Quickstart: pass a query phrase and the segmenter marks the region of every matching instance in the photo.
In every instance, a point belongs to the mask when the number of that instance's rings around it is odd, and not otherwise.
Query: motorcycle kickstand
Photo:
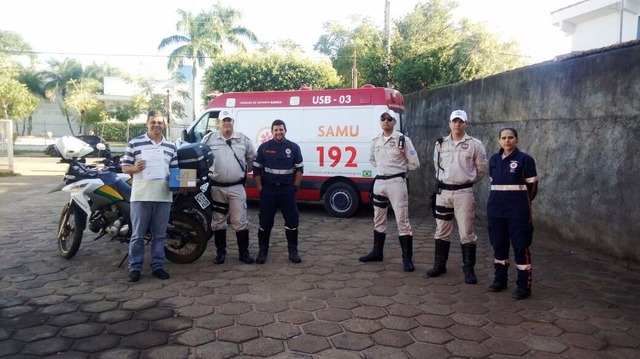
[[[120,268],[124,262],[128,257],[128,250],[125,255],[120,262],[117,267]],[[148,240],[147,238],[145,245],[148,245],[151,240],[150,237]]]

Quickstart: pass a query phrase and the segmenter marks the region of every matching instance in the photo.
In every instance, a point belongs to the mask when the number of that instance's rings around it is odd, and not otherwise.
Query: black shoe
[[[531,296],[531,289],[529,288],[519,288],[515,291],[513,292],[512,297],[517,300],[525,299]]]
[[[225,259],[225,254],[218,254],[214,259],[214,264],[220,264],[224,263]]]
[[[244,263],[248,264],[252,264],[254,263],[254,259],[248,252],[244,252],[240,254],[239,255],[239,260]]]
[[[506,289],[507,289],[507,285],[505,282],[504,284],[497,281],[496,280],[493,284],[488,287],[488,291],[493,292],[500,292]]]
[[[289,260],[293,263],[301,263],[301,258],[296,251],[295,253],[289,252]]]
[[[140,279],[140,271],[131,271],[129,272],[128,281],[131,282],[138,282]]]
[[[152,275],[159,279],[164,280],[169,279],[170,277],[170,276],[164,269],[160,268],[161,269],[157,269],[152,272]]]

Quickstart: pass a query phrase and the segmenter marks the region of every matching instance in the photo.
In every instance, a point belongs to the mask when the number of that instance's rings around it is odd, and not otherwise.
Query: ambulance
[[[297,195],[298,201],[322,201],[327,211],[333,216],[346,218],[352,216],[362,204],[369,204],[369,192],[372,180],[376,173],[369,161],[372,139],[381,132],[380,115],[384,112],[390,112],[397,120],[396,130],[402,131],[404,100],[401,93],[393,89],[365,85],[361,88],[349,89],[315,90],[306,88],[290,91],[236,92],[219,94],[210,102],[201,116],[182,132],[182,141],[189,143],[199,142],[207,132],[218,131],[221,112],[230,113],[235,122],[234,131],[243,133],[252,140],[256,149],[262,143],[272,139],[270,124],[277,119],[283,120],[287,126],[286,138],[297,143],[301,147],[304,164],[304,174],[302,183]],[[248,199],[260,198],[250,173],[245,186]]]

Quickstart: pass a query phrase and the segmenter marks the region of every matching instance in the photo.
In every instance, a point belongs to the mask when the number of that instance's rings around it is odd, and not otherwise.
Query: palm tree
[[[67,94],[67,86],[70,81],[75,80],[79,80],[83,75],[83,69],[81,63],[74,59],[68,59],[68,58],[62,61],[51,59],[48,62],[51,70],[39,72],[38,75],[42,80],[44,93],[46,98],[52,101],[58,101],[61,111],[65,114],[69,128],[72,134],[74,133],[69,116],[69,114],[64,105],[64,100]],[[57,98],[59,94],[61,98]]]
[[[159,45],[158,50],[174,45],[180,45],[170,53],[167,68],[173,72],[178,66],[183,64],[185,59],[190,60],[192,65],[192,88],[194,119],[196,106],[195,81],[197,73],[197,67],[204,67],[207,59],[216,57],[223,52],[223,44],[229,44],[243,51],[247,50],[239,38],[243,37],[255,43],[257,39],[254,33],[244,27],[236,26],[235,22],[241,18],[241,13],[231,8],[224,8],[219,0],[210,11],[204,11],[195,16],[190,12],[179,9],[177,11],[181,18],[176,27],[179,34],[162,39]]]

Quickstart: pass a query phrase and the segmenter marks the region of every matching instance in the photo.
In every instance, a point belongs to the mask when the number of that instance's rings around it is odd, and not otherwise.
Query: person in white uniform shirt
[[[234,120],[228,111],[224,111],[220,114],[221,119],[220,130],[206,135],[201,142],[209,146],[213,155],[213,161],[210,168],[212,184],[211,191],[213,207],[212,229],[214,233],[214,242],[217,250],[214,264],[221,264],[225,262],[227,242],[226,238],[228,222],[235,231],[239,253],[239,260],[247,264],[255,263],[249,252],[249,233],[250,223],[247,217],[246,193],[244,187],[247,172],[252,170],[253,161],[255,154],[255,150],[251,140],[241,133],[234,131]]]
[[[427,276],[436,277],[445,273],[450,247],[450,237],[453,227],[453,218],[457,222],[462,250],[464,278],[466,284],[476,284],[477,280],[474,271],[476,260],[476,243],[477,237],[474,232],[473,225],[475,218],[474,190],[472,186],[486,176],[488,169],[486,152],[481,141],[466,134],[468,120],[466,112],[462,110],[456,110],[451,113],[449,125],[451,131],[449,135],[438,140],[435,145],[434,154],[434,164],[438,186],[435,215],[436,221],[435,246],[435,256],[433,268],[427,271]]]
[[[415,269],[412,261],[413,235],[409,219],[409,213],[408,192],[406,175],[407,171],[419,168],[420,164],[416,151],[410,139],[394,129],[397,120],[389,113],[384,111],[380,117],[382,133],[375,137],[372,142],[370,157],[370,162],[376,170],[376,176],[374,180],[372,202],[374,210],[374,217],[373,248],[370,253],[358,259],[363,262],[383,261],[383,248],[386,236],[387,222],[387,213],[389,205],[393,208],[396,220],[402,252],[403,266],[404,271],[411,272]]]

